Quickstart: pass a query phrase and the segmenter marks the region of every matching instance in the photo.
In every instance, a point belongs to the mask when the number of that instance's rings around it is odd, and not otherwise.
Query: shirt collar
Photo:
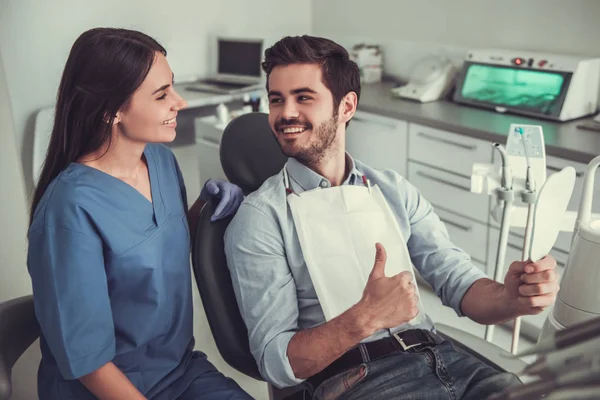
[[[286,165],[287,171],[291,179],[305,191],[314,189],[318,187],[327,188],[332,186],[330,181],[308,167],[304,165],[294,158],[288,158]],[[362,174],[357,170],[353,158],[346,152],[346,163],[350,163],[350,172],[342,185],[353,185],[361,181]]]

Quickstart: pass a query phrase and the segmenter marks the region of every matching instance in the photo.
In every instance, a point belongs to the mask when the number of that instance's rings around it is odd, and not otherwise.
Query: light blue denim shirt
[[[263,378],[279,387],[291,386],[303,382],[294,375],[287,356],[287,346],[295,333],[324,323],[325,318],[304,260],[298,237],[287,201],[282,172],[266,180],[259,189],[246,198],[227,230],[225,238],[225,250],[235,292],[242,316],[248,329],[250,346]],[[348,158],[353,165],[344,185],[362,185],[362,174],[370,179],[371,183],[379,186],[397,220],[407,244],[413,264],[422,276],[434,289],[444,304],[451,307],[461,316],[460,304],[464,294],[475,281],[487,276],[470,262],[470,257],[450,241],[446,228],[434,212],[430,204],[414,186],[394,171],[380,171]],[[291,157],[286,164],[292,188],[297,193],[321,187],[330,187],[332,183]],[[380,330],[363,342],[376,340],[407,328],[402,326],[389,330]],[[425,322],[412,328],[433,329],[433,322],[428,316]]]

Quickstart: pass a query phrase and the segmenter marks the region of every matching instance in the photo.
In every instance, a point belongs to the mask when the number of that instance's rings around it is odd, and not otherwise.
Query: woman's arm
[[[109,362],[104,365],[93,372],[78,379],[84,384],[84,386],[100,400],[147,400],[123,373],[119,369],[113,362]]]

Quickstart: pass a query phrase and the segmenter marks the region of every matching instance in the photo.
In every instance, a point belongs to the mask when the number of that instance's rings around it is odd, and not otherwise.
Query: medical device
[[[457,87],[453,96],[454,102],[462,104],[486,108],[501,112],[507,112],[526,115],[553,120],[565,121],[593,114],[597,111],[600,91],[600,59],[574,56],[538,53],[513,50],[487,50],[469,50],[457,80]]]
[[[553,312],[549,314],[540,334],[540,341],[544,341],[547,337],[557,331],[600,316],[600,219],[595,219],[591,212],[592,204],[592,196],[596,169],[600,164],[600,155],[589,163],[585,173],[583,191],[575,225],[569,256]]]
[[[498,142],[492,145],[501,154],[501,168],[495,165],[474,164],[471,182],[471,192],[497,196],[497,209],[502,207],[500,234],[494,274],[495,281],[502,281],[504,272],[505,256],[510,226],[525,226],[525,232],[522,255],[522,261],[530,260],[537,261],[550,252],[563,225],[563,218],[575,184],[575,172],[572,167],[568,167],[546,179],[545,151],[542,128],[538,126],[512,124],[508,136],[506,150]],[[515,320],[511,350],[514,355],[517,351],[520,332],[520,317]],[[486,326],[485,339],[491,342],[494,326]],[[514,206],[520,203],[527,207]],[[517,193],[520,197],[515,201]],[[493,214],[498,214],[494,209]]]
[[[525,351],[518,353],[516,357],[522,357],[534,354],[543,353],[564,348],[595,337],[600,337],[600,317],[594,319],[576,324],[568,329],[558,330],[553,332],[549,332],[544,338],[539,340],[537,344]]]
[[[494,400],[507,399],[570,399],[600,399],[600,317],[595,319],[575,325],[555,334],[553,339],[547,339],[544,345],[535,346],[535,350],[526,352],[529,354],[539,354],[538,360],[526,367],[518,375],[532,378],[524,381],[525,385],[520,385],[509,388],[500,393],[493,395],[489,398]]]
[[[457,71],[451,60],[445,57],[436,55],[431,55],[418,61],[411,69],[408,83],[403,86],[391,89],[393,96],[421,102],[427,102],[436,101],[446,96],[453,84]]]

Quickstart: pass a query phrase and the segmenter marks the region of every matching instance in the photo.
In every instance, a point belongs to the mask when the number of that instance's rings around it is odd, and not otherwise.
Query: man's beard
[[[287,157],[291,157],[296,159],[303,164],[309,167],[319,165],[336,140],[337,127],[338,123],[338,116],[336,112],[330,119],[322,123],[313,130],[306,147],[301,147],[295,144],[290,146],[286,146],[283,141],[278,141],[283,152]],[[276,131],[281,132],[281,127],[288,125],[301,125],[305,126],[308,124],[303,124],[297,120],[280,120],[276,125]],[[310,124],[307,128],[310,129]]]

